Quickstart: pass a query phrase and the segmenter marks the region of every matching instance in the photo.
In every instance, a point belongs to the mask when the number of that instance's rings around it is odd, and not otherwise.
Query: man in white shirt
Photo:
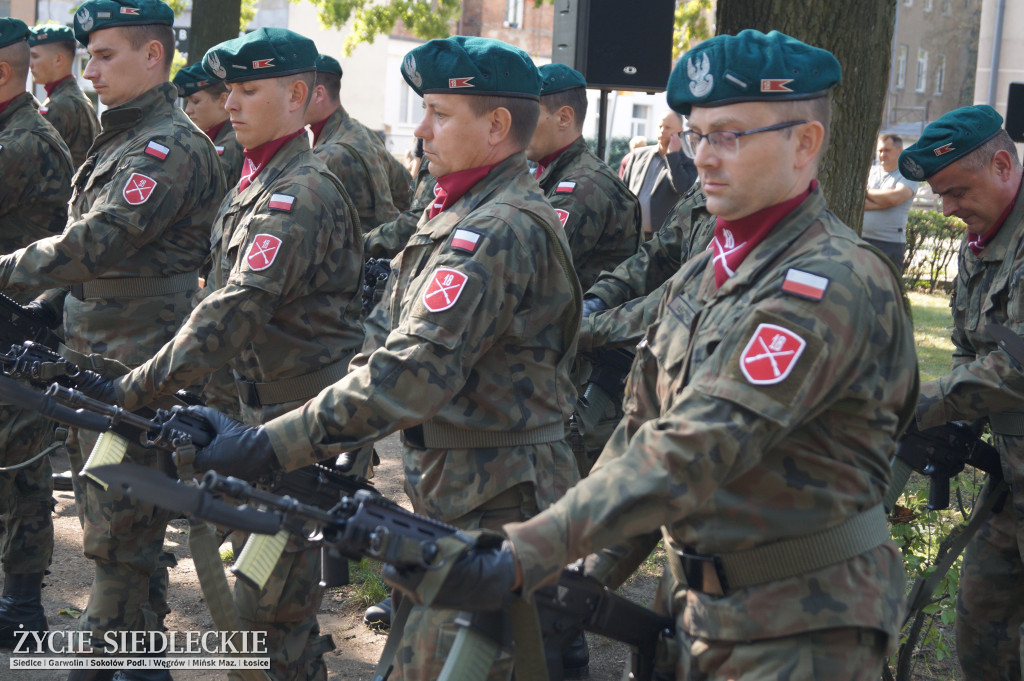
[[[894,134],[884,134],[879,137],[877,150],[879,163],[871,168],[868,179],[862,233],[863,239],[883,252],[895,265],[898,271],[902,274],[906,239],[906,226],[913,199],[919,183],[904,178],[898,168],[898,158],[904,146],[901,137]]]

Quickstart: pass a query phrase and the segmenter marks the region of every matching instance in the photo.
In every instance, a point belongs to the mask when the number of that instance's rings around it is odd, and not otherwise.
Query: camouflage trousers
[[[455,623],[458,612],[450,610],[435,610],[414,605],[411,609],[403,634],[402,641],[395,655],[393,675],[389,678],[399,681],[434,681],[438,678],[450,652],[459,628]],[[521,492],[521,501],[513,506],[487,507],[467,514],[448,523],[465,530],[486,529],[500,531],[503,525],[512,522],[520,522],[537,514],[539,508],[531,486],[524,484],[514,489]],[[508,681],[512,679],[513,657],[503,649],[486,679],[490,681]],[[397,610],[399,596],[396,592],[393,596],[395,610]]]
[[[76,502],[83,527],[83,547],[85,556],[94,562],[94,578],[87,609],[77,624],[80,631],[90,631],[94,641],[101,640],[107,631],[162,631],[164,617],[171,610],[167,604],[168,568],[176,563],[173,555],[162,550],[166,525],[177,514],[103,488],[94,481],[78,474],[96,442],[97,433],[72,429],[68,444]],[[158,467],[155,451],[131,443],[124,460],[151,467]]]
[[[52,473],[49,455],[45,455],[25,468],[0,473],[0,560],[5,574],[25,574],[42,573],[49,567],[54,545],[52,512],[54,507]],[[0,466],[7,467],[25,462],[43,450],[53,439],[54,423],[36,413],[4,405],[0,407]]]
[[[326,681],[327,671],[322,655],[334,649],[333,640],[328,636],[321,636],[316,614],[322,602],[323,590],[320,586],[320,547],[292,537],[264,587],[260,590],[241,578],[235,581],[234,597],[243,628],[252,631],[265,631],[267,648],[271,666],[269,673],[273,681]],[[238,680],[237,675],[229,674],[229,679]]]
[[[998,681],[1020,680],[1024,661],[1024,532],[1024,498],[1012,492],[980,527],[966,548],[962,563],[955,630],[958,656],[965,678]],[[986,494],[992,493],[991,482],[985,489]]]

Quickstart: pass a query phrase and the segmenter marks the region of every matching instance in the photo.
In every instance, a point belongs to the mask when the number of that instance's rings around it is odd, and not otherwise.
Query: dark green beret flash
[[[402,75],[417,94],[462,94],[495,95],[539,99],[541,89],[540,76],[530,56],[524,51],[507,43],[489,38],[454,36],[449,38],[432,40],[411,50],[403,60]]]
[[[174,21],[174,11],[166,4],[158,0],[86,0],[74,14],[74,35],[80,43],[87,46],[89,41],[89,36],[93,31],[120,26],[158,24],[172,26]]]
[[[184,97],[188,97],[198,92],[222,82],[213,78],[204,70],[201,62],[197,62],[189,66],[182,68],[177,72],[172,81],[177,88],[179,96]]]
[[[996,110],[987,105],[961,107],[948,113],[926,126],[920,139],[901,153],[898,161],[900,173],[909,179],[922,180],[929,178],[940,170],[982,145],[996,135],[1002,127],[1003,118]]]
[[[342,67],[337,59],[327,55],[319,54],[316,61],[315,66],[317,72],[335,74],[341,77],[343,73]]]
[[[750,101],[778,101],[808,99],[823,95],[841,80],[841,65],[830,52],[804,43],[776,30],[766,34],[748,28],[735,36],[719,35],[701,43],[680,57],[670,76],[667,88],[668,104],[679,113],[688,115],[693,107],[712,107]]]
[[[278,28],[261,28],[244,36],[221,43],[211,48],[203,58],[202,64],[207,73],[216,78],[228,82],[235,82],[284,76],[314,70],[318,54],[315,44],[312,40],[290,30]]]
[[[29,28],[22,20],[6,17],[0,19],[0,48],[6,47],[20,41],[27,40],[30,34]]]
[[[566,65],[557,63],[552,63],[538,67],[542,83],[541,96],[547,95],[579,87],[586,87],[586,80],[580,72]]]
[[[75,42],[75,36],[73,30],[69,27],[56,24],[40,24],[32,28],[28,40],[30,46],[59,42]]]

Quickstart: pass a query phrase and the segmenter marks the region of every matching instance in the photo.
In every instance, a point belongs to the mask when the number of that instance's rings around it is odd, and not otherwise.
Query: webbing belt
[[[1001,435],[1015,437],[1024,437],[1024,413],[1018,412],[1001,412],[988,415],[992,432]]]
[[[408,429],[402,433],[409,444],[429,449],[464,449],[505,447],[540,444],[560,441],[566,439],[566,425],[561,421],[530,430],[516,431],[471,430],[436,421],[428,421],[419,426]]]
[[[267,382],[258,382],[235,378],[241,401],[252,408],[308,399],[315,396],[325,388],[337,382],[348,373],[348,360],[342,360],[303,375]]]
[[[70,286],[70,294],[80,300],[110,298],[141,298],[192,291],[198,288],[198,271],[193,271],[164,277],[146,277],[100,278]]]

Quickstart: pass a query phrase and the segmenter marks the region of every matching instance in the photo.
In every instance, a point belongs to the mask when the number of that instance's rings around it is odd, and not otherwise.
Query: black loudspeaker
[[[1005,128],[1012,140],[1017,143],[1024,143],[1024,83],[1011,83],[1009,86],[1009,91],[1007,103],[1007,111],[1005,119]]]
[[[645,0],[639,3],[632,0],[555,0],[552,61],[569,65],[582,73],[587,81],[588,87],[652,92],[665,90],[672,65],[672,47],[675,0]]]

